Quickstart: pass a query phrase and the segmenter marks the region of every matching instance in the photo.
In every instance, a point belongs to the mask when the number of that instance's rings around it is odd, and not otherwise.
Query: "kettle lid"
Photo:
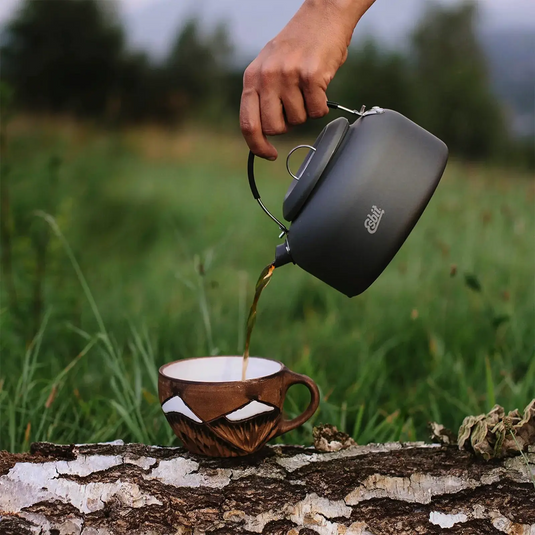
[[[339,117],[331,122],[324,128],[315,141],[313,146],[309,146],[309,151],[302,163],[296,175],[293,175],[289,169],[288,160],[287,161],[287,166],[290,173],[294,178],[287,191],[283,205],[283,216],[288,221],[293,221],[297,216],[309,197],[326,167],[349,128],[349,121],[343,117]],[[288,158],[289,158],[295,149],[289,153]]]

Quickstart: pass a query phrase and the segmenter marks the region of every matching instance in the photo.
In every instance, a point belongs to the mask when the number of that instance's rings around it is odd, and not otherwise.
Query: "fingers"
[[[275,148],[267,139],[263,131],[260,113],[260,99],[258,93],[253,89],[244,89],[241,100],[240,111],[240,127],[245,140],[251,151],[258,156],[274,161],[277,157],[277,152]]]
[[[304,74],[302,78],[301,87],[306,103],[306,111],[309,117],[314,118],[320,118],[326,115],[329,111],[327,104],[326,88],[323,87],[323,81],[319,75],[313,73]]]
[[[290,125],[298,125],[304,123],[307,118],[307,107],[302,93],[298,83],[281,85],[276,83],[266,84],[260,84],[260,92],[256,88],[258,82],[255,78],[251,79],[246,70],[240,109],[240,128],[247,144],[252,152],[258,156],[271,160],[276,159],[278,154],[274,146],[268,141],[266,136],[272,136],[286,133]],[[319,111],[315,116],[321,116]]]
[[[282,104],[283,106],[287,124],[292,125],[298,125],[304,123],[308,117],[302,92],[297,85],[293,86],[290,86],[286,92],[282,97]]]
[[[321,68],[321,63],[316,67],[312,67],[309,62],[303,62],[300,55],[290,59],[291,54],[278,52],[277,61],[264,59],[263,53],[245,70],[240,113],[240,126],[244,137],[251,151],[258,156],[272,160],[277,159],[277,151],[266,137],[287,133],[289,126],[303,124],[308,117],[315,118],[322,117],[328,113],[326,89],[332,76],[328,74],[326,68]]]
[[[311,118],[321,118],[329,113],[329,109],[327,105],[327,97],[325,91],[318,87],[308,86],[304,88],[303,92],[305,96],[307,114]]]
[[[287,129],[286,122],[284,117],[282,103],[278,94],[274,91],[263,91],[260,95],[260,113],[262,128],[264,134],[272,136],[286,133]]]

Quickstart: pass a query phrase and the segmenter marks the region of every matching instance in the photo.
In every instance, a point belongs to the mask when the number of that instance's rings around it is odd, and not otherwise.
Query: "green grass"
[[[75,128],[67,135],[52,129],[13,132],[2,171],[10,192],[9,234],[11,239],[14,298],[9,293],[9,279],[3,272],[1,288],[0,393],[0,450],[25,451],[31,441],[88,442],[119,439],[169,445],[175,441],[157,402],[157,367],[170,360],[212,354],[240,354],[243,348],[245,319],[257,275],[273,257],[278,231],[251,198],[245,174],[247,152],[239,137],[193,132],[189,137],[152,131],[115,135]],[[456,430],[465,415],[488,411],[496,402],[508,409],[523,408],[535,395],[534,329],[535,303],[533,231],[535,224],[533,181],[514,172],[452,162],[422,219],[390,266],[369,290],[351,301],[293,265],[278,269],[262,298],[251,353],[280,360],[294,370],[311,376],[320,386],[323,400],[319,412],[303,427],[278,440],[310,444],[312,426],[321,422],[333,423],[360,442],[427,439],[426,422],[432,419]],[[288,182],[282,159],[276,163],[258,163],[259,186],[264,202],[278,215]],[[285,408],[292,417],[307,405],[307,390],[299,385],[291,390]],[[284,154],[291,145],[283,144],[279,153]]]

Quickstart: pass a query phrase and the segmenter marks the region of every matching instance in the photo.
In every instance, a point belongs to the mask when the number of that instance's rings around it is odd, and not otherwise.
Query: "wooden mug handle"
[[[309,405],[302,414],[293,419],[289,420],[283,418],[279,423],[275,436],[279,436],[300,426],[306,422],[316,411],[320,402],[320,395],[318,387],[312,379],[304,375],[296,373],[288,369],[284,369],[283,388],[283,398],[285,398],[287,392],[290,387],[296,384],[302,384],[306,386],[310,392],[311,398]]]

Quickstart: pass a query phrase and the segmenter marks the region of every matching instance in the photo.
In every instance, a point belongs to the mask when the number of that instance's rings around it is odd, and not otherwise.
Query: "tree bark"
[[[208,534],[322,535],[487,534],[535,535],[535,447],[523,456],[489,462],[478,460],[471,454],[452,447],[419,443],[353,446],[338,452],[321,453],[311,448],[284,446],[267,447],[253,457],[237,459],[211,459],[194,456],[182,449],[117,443],[61,446],[45,443],[33,444],[29,454],[0,453],[0,531],[3,535],[36,534],[64,535],[151,534],[199,535]]]

